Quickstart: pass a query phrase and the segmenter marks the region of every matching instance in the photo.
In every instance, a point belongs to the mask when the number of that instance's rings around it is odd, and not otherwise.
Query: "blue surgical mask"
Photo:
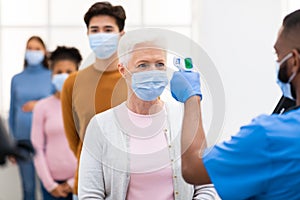
[[[281,73],[285,73],[285,71],[281,70],[280,69],[281,65],[285,62],[290,58],[292,57],[292,53],[290,53],[286,55],[280,62],[276,62],[277,76],[277,83],[281,89],[284,97],[286,97],[290,99],[294,100],[294,98],[292,94],[291,86],[291,82],[294,78],[296,76],[296,72],[294,72],[288,79],[287,77],[287,81],[280,80],[279,76],[280,77],[287,76],[284,74],[285,75],[281,75]]]
[[[115,33],[99,33],[95,34],[90,34],[89,37],[89,41],[91,49],[93,50],[97,58],[102,59],[107,59],[111,57],[117,50],[119,39],[119,34]]]
[[[155,70],[150,70],[152,71],[137,72],[132,74],[132,88],[137,97],[145,101],[152,101],[158,98],[162,93],[165,88],[168,84],[168,78],[166,72],[167,71]]]
[[[25,58],[29,66],[30,65],[34,65],[32,66],[36,65],[41,64],[44,59],[45,56],[43,51],[41,50],[26,50],[25,54]]]
[[[52,80],[52,82],[55,87],[56,91],[57,91],[61,92],[62,90],[63,85],[65,80],[68,78],[69,74],[65,73],[61,73],[63,74],[57,74],[53,75]]]

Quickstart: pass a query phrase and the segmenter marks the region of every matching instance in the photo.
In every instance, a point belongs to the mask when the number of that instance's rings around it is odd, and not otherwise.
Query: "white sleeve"
[[[194,195],[193,200],[214,200],[221,199],[218,196],[213,184],[205,184],[207,185],[195,186],[194,187]]]
[[[85,200],[96,199],[98,200],[105,199],[105,189],[104,185],[102,165],[101,158],[102,146],[99,140],[99,135],[101,135],[100,129],[97,121],[96,117],[93,117],[90,122],[87,128],[84,140],[80,158],[79,171],[78,192],[78,196],[80,200]]]

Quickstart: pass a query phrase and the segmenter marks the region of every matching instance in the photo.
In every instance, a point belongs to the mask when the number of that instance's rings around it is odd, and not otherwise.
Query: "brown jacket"
[[[94,115],[109,109],[125,101],[127,97],[127,87],[125,81],[117,70],[115,71],[103,72],[96,70],[92,65],[86,68],[70,75],[64,84],[61,96],[63,117],[66,136],[68,140],[70,148],[78,159],[77,170],[74,183],[74,194],[78,194],[78,169],[82,144],[86,128],[90,120]]]

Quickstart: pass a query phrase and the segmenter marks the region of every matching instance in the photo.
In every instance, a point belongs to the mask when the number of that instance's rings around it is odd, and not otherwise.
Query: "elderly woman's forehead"
[[[154,46],[150,47],[149,46],[147,47],[137,47],[133,49],[132,54],[159,54],[164,55],[166,54],[166,50],[162,49],[158,47],[152,47]]]
[[[140,58],[141,59],[162,59],[166,59],[166,51],[161,49],[153,48],[148,48],[146,49],[142,49],[134,50],[132,53],[131,59],[135,60]]]

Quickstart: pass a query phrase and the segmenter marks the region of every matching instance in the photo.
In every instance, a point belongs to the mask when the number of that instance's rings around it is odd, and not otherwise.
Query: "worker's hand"
[[[22,110],[24,112],[32,112],[33,109],[35,105],[38,101],[34,100],[33,101],[29,101],[24,104],[23,103]]]
[[[198,95],[202,100],[202,94],[200,88],[200,74],[197,72],[178,71],[174,72],[173,76],[170,82],[171,91],[173,98],[180,102],[185,103],[187,99],[193,96]]]

